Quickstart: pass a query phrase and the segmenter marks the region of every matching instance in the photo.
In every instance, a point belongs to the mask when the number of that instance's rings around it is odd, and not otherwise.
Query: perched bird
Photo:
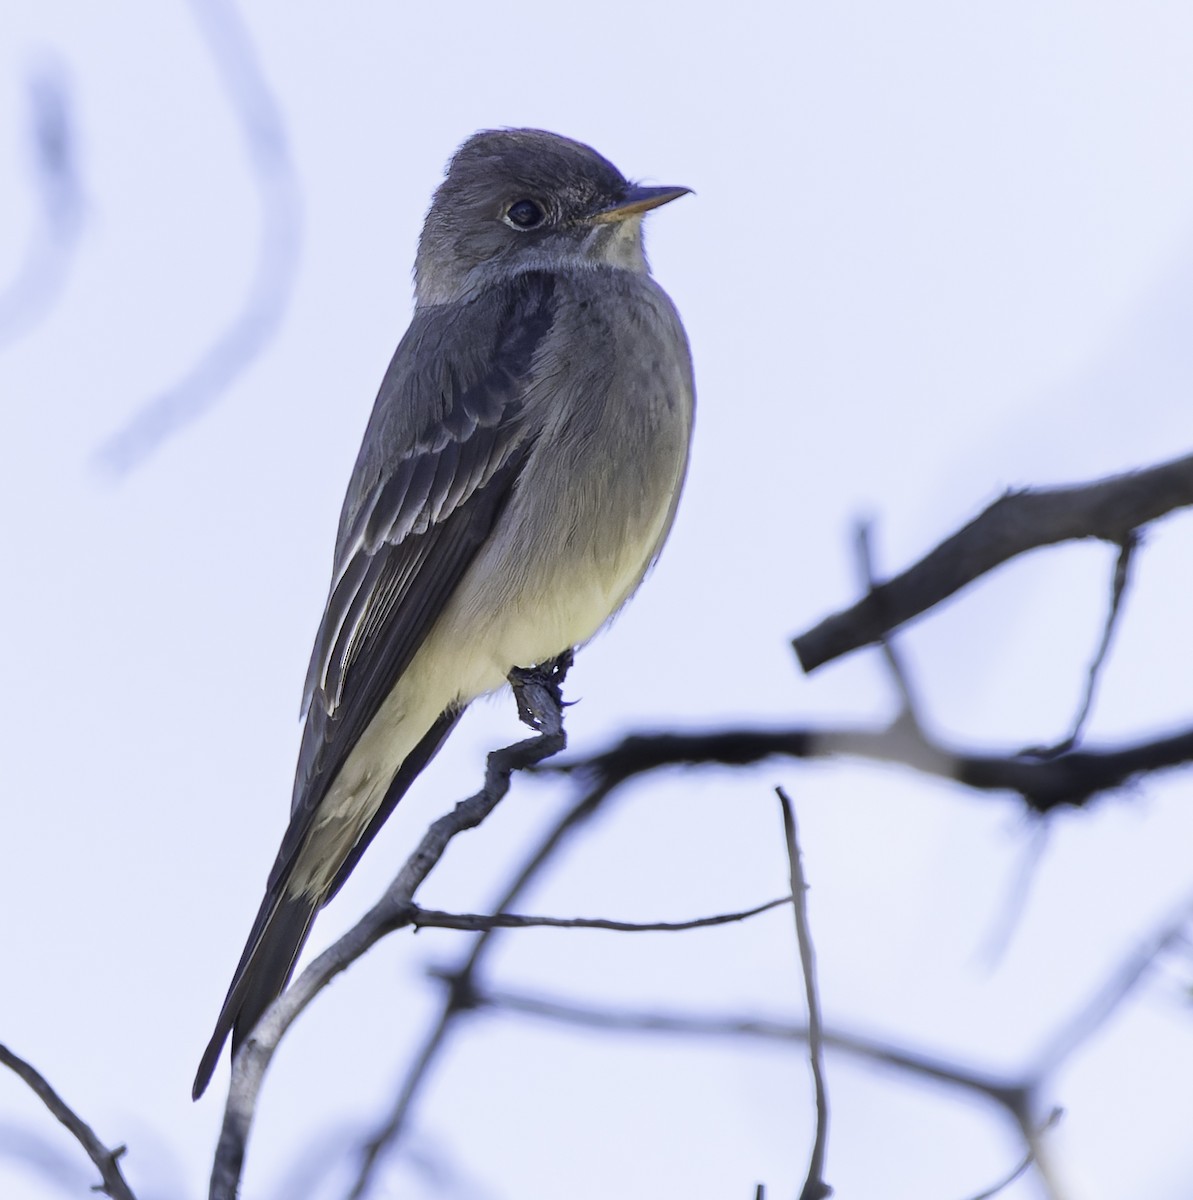
[[[673,304],[649,274],[641,231],[642,214],[687,193],[686,187],[637,187],[587,145],[542,130],[481,131],[460,146],[429,206],[415,264],[415,313],[384,377],[343,503],[328,601],[315,641],[304,693],[304,728],[287,828],[263,900],[194,1083],[195,1098],[205,1091],[230,1031],[235,1050],[288,981],[317,910],[335,894],[414,779],[433,757],[470,701],[501,686],[514,667],[533,667],[589,640],[635,591],[669,533],[686,468],[695,400],[687,338]]]

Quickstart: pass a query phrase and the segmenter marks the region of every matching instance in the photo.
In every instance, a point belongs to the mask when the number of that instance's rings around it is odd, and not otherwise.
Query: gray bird
[[[262,903],[195,1079],[194,1097],[205,1091],[230,1031],[234,1052],[287,983],[316,912],[337,892],[399,800],[440,747],[471,700],[500,687],[514,667],[534,667],[588,641],[633,594],[669,533],[685,472],[695,404],[688,343],[676,309],[649,273],[641,231],[642,214],[687,193],[686,187],[637,187],[589,146],[540,130],[478,132],[457,150],[426,216],[415,265],[415,313],[382,382],[342,507],[329,596],[313,649],[304,695],[304,728],[287,828]]]

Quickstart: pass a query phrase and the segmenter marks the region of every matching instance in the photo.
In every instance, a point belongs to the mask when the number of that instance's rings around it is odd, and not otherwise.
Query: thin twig
[[[792,893],[794,920],[808,1012],[808,1043],[810,1063],[813,1077],[817,1118],[814,1145],[805,1182],[800,1194],[800,1200],[823,1200],[833,1191],[823,1178],[827,1143],[829,1113],[823,1066],[823,1044],[821,1018],[815,966],[815,958],[807,912],[806,895],[808,886],[803,872],[794,807],[783,787],[777,787],[776,792],[781,806]]]
[[[115,1200],[136,1200],[134,1193],[122,1175],[118,1160],[127,1150],[123,1145],[111,1150],[102,1143],[91,1127],[78,1116],[33,1066],[16,1055],[5,1046],[0,1045],[0,1064],[8,1067],[24,1081],[44,1103],[51,1113],[76,1139],[100,1172],[102,1182],[94,1188]]]
[[[787,895],[747,909],[679,922],[626,922],[596,918],[562,918],[522,915],[509,913],[483,914],[450,913],[411,905],[408,910],[408,923],[416,928],[431,927],[447,928],[476,932],[495,929],[538,928],[594,929],[621,932],[675,932],[714,927],[742,921],[791,903],[792,898]]]
[[[1026,1154],[1007,1176],[995,1184],[972,1196],[969,1200],[991,1200],[1025,1174],[1034,1163],[1035,1155],[1033,1150],[1029,1150]]]
[[[1032,549],[1069,540],[1094,538],[1122,546],[1135,530],[1179,508],[1193,505],[1193,458],[1193,453],[1160,465],[1078,486],[1007,492],[971,522],[906,571],[875,588],[854,605],[827,618],[793,640],[794,649],[806,673],[870,643],[926,611],[1009,559]]]
[[[921,727],[918,705],[910,682],[910,678],[888,632],[884,631],[879,636],[878,643],[900,699],[901,711],[897,720],[911,723],[918,731]],[[875,603],[881,606],[884,600],[878,592],[873,560],[872,527],[869,522],[859,522],[855,531],[855,547],[861,581],[867,595],[875,597]]]
[[[1062,1114],[1062,1109],[1056,1108],[1036,1131],[1036,1138],[1029,1147],[1027,1154],[1012,1170],[1009,1174],[996,1184],[972,1196],[969,1200],[991,1200],[1022,1176],[1034,1165],[1039,1166],[1038,1138],[1057,1124]]]
[[[228,1100],[211,1178],[209,1200],[234,1200],[242,1172],[245,1150],[260,1087],[273,1054],[290,1024],[328,983],[388,933],[409,924],[410,906],[414,895],[457,834],[479,825],[508,793],[513,773],[562,750],[567,745],[559,687],[563,672],[548,664],[537,679],[519,679],[523,703],[538,717],[540,734],[488,754],[484,788],[433,823],[380,901],[353,928],[319,956],[270,1007],[234,1058]]]
[[[1111,595],[1099,645],[1088,667],[1083,697],[1069,734],[1055,746],[1027,749],[1023,753],[1042,758],[1054,758],[1068,751],[1077,744],[1091,713],[1098,683],[1122,609],[1122,601],[1129,579],[1133,555],[1138,543],[1138,535],[1132,532],[1123,541],[1119,549],[1112,578]]]

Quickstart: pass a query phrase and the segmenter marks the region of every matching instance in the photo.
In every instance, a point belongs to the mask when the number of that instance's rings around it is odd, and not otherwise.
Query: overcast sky
[[[66,88],[82,203],[15,314],[0,303],[0,494],[4,637],[0,1040],[34,1061],[109,1143],[128,1142],[127,1171],[143,1200],[204,1195],[227,1069],[197,1106],[189,1088],[286,822],[308,650],[323,605],[339,503],[379,380],[410,315],[410,268],[421,219],[450,152],[478,127],[537,125],[589,142],[635,179],[696,189],[646,222],[652,267],[683,313],[696,360],[700,408],[689,485],[667,553],[631,608],[583,654],[568,683],[572,750],[584,754],[632,727],[884,720],[896,699],[872,652],[803,678],[787,640],[857,594],[852,522],[872,516],[880,569],[904,566],[1009,486],[1079,481],[1186,453],[1193,442],[1193,9],[1170,1],[548,6],[252,3],[242,15],[286,148],[262,193],[233,97],[254,75],[194,5],[43,0],[0,13],[0,301],[41,242],[28,130],[31,74]],[[799,810],[826,1021],[1010,1074],[1192,886],[1190,776],[1173,774],[1053,821],[1017,927],[1001,957],[987,953],[1037,841],[1019,803],[871,768],[771,764],[748,773],[668,776],[633,788],[569,850],[524,907],[549,914],[678,921],[781,896],[786,872],[773,785],[786,784]],[[408,1156],[393,1160],[377,1195],[734,1200],[796,1193],[812,1138],[811,1086],[800,1049],[591,1035],[493,1015],[474,1020],[450,1049],[416,1115],[416,1155],[459,1174],[447,1192]],[[1103,621],[1114,552],[1092,544],[1039,553],[1004,569],[901,637],[932,731],[966,746],[1011,750],[1064,735]],[[384,1108],[436,1008],[426,969],[462,952],[462,934],[396,934],[331,989],[291,1032],[266,1081],[244,1197],[342,1196],[355,1142]],[[1187,1197],[1193,1162],[1193,1017],[1184,1000],[1189,971],[1170,963],[1061,1075],[1047,1098],[1067,1111],[1049,1142],[1072,1197]],[[495,983],[611,1005],[803,1019],[790,916],[777,912],[746,925],[674,936],[532,930],[506,938],[491,967]],[[1021,1154],[1012,1129],[978,1101],[829,1056],[833,1119],[827,1175],[841,1197],[966,1197],[1006,1175]],[[1193,708],[1193,523],[1185,515],[1149,534],[1088,736],[1101,745],[1187,723]],[[430,820],[477,786],[485,750],[518,735],[509,698],[477,705],[314,931],[318,951],[372,903]],[[429,906],[484,911],[516,858],[572,793],[523,782],[486,828],[458,841],[422,898]],[[100,462],[114,435],[192,372],[246,304],[256,304],[264,345],[225,384],[197,391],[213,403],[116,478]],[[71,1195],[85,1195],[95,1173],[16,1079],[0,1078],[1,1196],[61,1196],[20,1154],[65,1154]],[[255,293],[260,257],[293,291]],[[1002,1193],[1009,1200],[1040,1196],[1029,1178]]]

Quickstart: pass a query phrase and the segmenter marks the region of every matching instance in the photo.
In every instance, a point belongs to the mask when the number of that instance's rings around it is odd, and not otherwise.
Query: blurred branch
[[[100,467],[120,477],[136,468],[171,436],[209,410],[234,379],[253,361],[277,331],[292,293],[300,232],[299,192],[287,147],[282,118],[268,86],[248,32],[232,0],[191,0],[191,9],[222,78],[229,102],[237,116],[259,192],[261,205],[260,238],[256,269],[242,308],[217,340],[172,386],[150,399],[97,452]]]
[[[82,226],[84,203],[78,176],[75,126],[65,67],[57,60],[47,59],[31,69],[27,85],[32,178],[37,197],[37,215],[16,274],[0,294],[0,344],[13,341],[45,316],[62,290]]]
[[[6,1046],[0,1045],[0,1064],[8,1067],[24,1081],[42,1101],[52,1114],[76,1139],[100,1172],[102,1182],[93,1189],[117,1200],[136,1200],[135,1195],[123,1177],[118,1161],[127,1149],[123,1146],[108,1150],[89,1126],[74,1112],[35,1068],[9,1050]]]
[[[1016,1165],[1008,1175],[994,1185],[973,1196],[969,1200],[991,1200],[1025,1174],[1037,1161],[1037,1152],[1038,1144],[1042,1139],[1042,1135],[1054,1127],[1062,1115],[1062,1110],[1055,1108],[1036,1132],[1034,1139],[1023,1159]],[[1055,1194],[1055,1190],[1049,1185],[1049,1181],[1045,1178],[1044,1183],[1049,1187],[1049,1194]]]
[[[7,1121],[0,1125],[0,1157],[20,1162],[64,1195],[74,1196],[88,1188],[88,1173],[76,1158],[73,1145],[68,1149],[59,1145],[58,1140],[38,1131],[20,1128],[15,1122]]]
[[[823,1200],[833,1193],[824,1178],[829,1112],[823,1065],[823,1046],[819,997],[816,979],[815,960],[806,905],[807,882],[803,873],[794,806],[781,786],[775,790],[780,801],[789,867],[795,928],[808,1012],[808,1049],[814,1085],[816,1116],[816,1128],[813,1149],[806,1178],[798,1200]]]
[[[895,649],[892,639],[883,631],[877,639],[900,701],[901,710],[896,723],[911,725],[918,734],[922,729],[918,706],[908,673],[900,655]],[[855,545],[861,582],[868,597],[876,597],[877,584],[873,561],[872,526],[870,522],[859,522],[855,531]],[[883,600],[876,598],[874,602],[880,606]]]
[[[739,1038],[807,1044],[808,1026],[758,1017],[690,1015],[593,1007],[529,994],[510,989],[476,989],[472,995],[473,1006],[565,1024],[610,1032],[660,1034],[705,1038]],[[863,1060],[982,1095],[1012,1115],[1017,1125],[1030,1122],[1032,1096],[1029,1085],[859,1034],[826,1028],[822,1029],[823,1045]],[[452,973],[433,971],[432,975],[450,981]]]
[[[1083,1044],[1089,1041],[1122,1006],[1125,1001],[1150,973],[1160,956],[1183,940],[1193,919],[1193,894],[1189,894],[1175,907],[1171,914],[1109,972],[1105,980],[1081,1009],[1060,1025],[1038,1054],[1032,1075],[1042,1082],[1065,1064]]]
[[[513,775],[566,747],[560,686],[571,660],[569,656],[532,672],[521,672],[515,684],[523,708],[535,719],[539,734],[488,754],[484,788],[435,821],[381,899],[352,929],[316,958],[271,1006],[235,1056],[224,1120],[212,1170],[209,1200],[235,1200],[243,1167],[245,1149],[262,1081],[276,1047],[292,1022],[334,977],[353,963],[386,934],[409,924],[411,899],[456,835],[479,825],[508,793]]]
[[[775,756],[805,759],[848,757],[906,766],[931,776],[952,780],[974,790],[1018,792],[1031,809],[1042,813],[1062,805],[1081,806],[1097,794],[1119,788],[1136,776],[1193,763],[1193,728],[1167,737],[1113,749],[1070,751],[1048,760],[1021,757],[971,754],[935,742],[899,719],[887,728],[824,729],[800,728],[772,730],[744,729],[628,736],[609,750],[590,758],[570,761],[547,769],[590,775],[610,786],[665,767],[713,764],[737,767],[752,765]]]
[[[1046,821],[1034,822],[1028,841],[1022,848],[1013,877],[1006,887],[1003,905],[983,940],[981,954],[988,968],[993,968],[1009,945],[1026,912],[1037,875],[1041,868],[1053,827]]]
[[[830,616],[792,642],[805,673],[880,639],[883,635],[925,611],[1013,557],[1039,547],[1075,539],[1096,538],[1122,547],[1140,527],[1193,502],[1193,454],[1161,465],[1079,486],[1007,492],[956,534],[947,539],[916,564],[893,579],[875,587],[856,605]]]

